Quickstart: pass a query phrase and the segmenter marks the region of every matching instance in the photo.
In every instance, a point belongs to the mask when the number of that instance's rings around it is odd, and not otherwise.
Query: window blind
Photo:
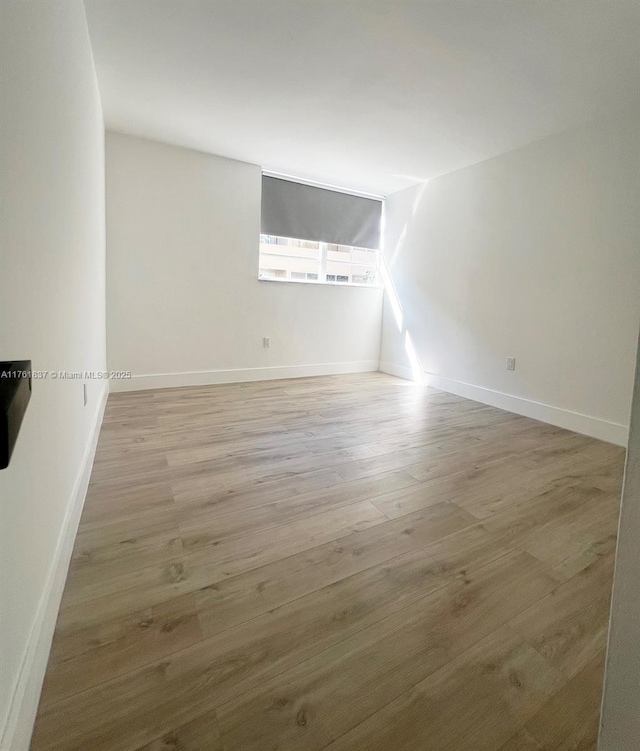
[[[261,223],[261,234],[270,235],[372,249],[379,249],[382,202],[376,199],[368,198],[303,184],[284,179],[263,175],[262,182]]]

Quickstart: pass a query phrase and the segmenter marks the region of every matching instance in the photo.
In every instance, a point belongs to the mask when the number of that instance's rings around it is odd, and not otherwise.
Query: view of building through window
[[[264,279],[303,282],[312,282],[376,286],[378,282],[378,257],[379,251],[327,243],[310,241],[262,234],[260,238],[259,278]]]

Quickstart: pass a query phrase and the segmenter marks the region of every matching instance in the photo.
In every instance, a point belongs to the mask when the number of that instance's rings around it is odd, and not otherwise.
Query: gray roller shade
[[[380,242],[381,201],[299,183],[264,175],[262,179],[262,201],[261,230],[263,234],[373,249],[379,249]]]

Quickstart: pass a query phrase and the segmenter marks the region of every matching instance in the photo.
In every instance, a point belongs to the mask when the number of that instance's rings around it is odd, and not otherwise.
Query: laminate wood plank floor
[[[31,748],[35,751],[466,751],[595,750],[624,450],[606,443],[386,375],[372,373],[110,395],[58,620]]]

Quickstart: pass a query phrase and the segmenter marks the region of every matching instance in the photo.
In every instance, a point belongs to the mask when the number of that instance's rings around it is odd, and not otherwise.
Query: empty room
[[[638,751],[640,744],[640,377],[636,377],[640,315],[640,4],[634,0],[0,0],[0,751]]]

